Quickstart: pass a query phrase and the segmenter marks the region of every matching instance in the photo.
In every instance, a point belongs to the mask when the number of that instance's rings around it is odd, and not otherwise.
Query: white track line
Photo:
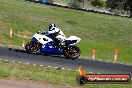
[[[59,67],[53,67],[57,69]]]
[[[10,61],[13,63],[15,63],[15,61]]]
[[[36,66],[36,64],[31,64],[34,66]]]
[[[44,66],[42,65],[38,65],[42,67]]]
[[[51,68],[51,66],[47,66],[50,68]]]
[[[26,63],[28,65],[31,63]]]
[[[5,60],[7,62],[10,60]]]
[[[59,68],[65,70],[73,71],[78,72],[78,70],[66,69],[68,68],[60,67],[62,68],[58,67],[54,66],[56,67],[48,66],[46,66],[49,68],[53,68],[58,69]],[[29,65],[31,64],[29,63],[25,63],[13,61],[10,61],[10,62],[14,63],[23,64]],[[32,64],[30,65],[36,66],[38,66],[36,65],[38,64]],[[37,65],[39,66],[43,67],[44,65]],[[88,72],[92,74],[94,73],[92,72]],[[10,60],[3,60],[5,61],[9,61]],[[0,60],[2,60],[1,58]],[[98,74],[100,74],[99,72]]]
[[[23,62],[18,62],[20,64]]]

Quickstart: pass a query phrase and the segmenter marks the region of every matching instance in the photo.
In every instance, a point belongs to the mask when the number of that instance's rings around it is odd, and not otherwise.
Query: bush
[[[81,5],[78,0],[72,0],[70,1],[72,2],[68,3],[70,7],[77,9],[80,8]]]
[[[46,4],[47,3],[53,4],[53,0],[47,0]]]
[[[93,6],[105,7],[106,5],[105,0],[92,0],[90,1]]]

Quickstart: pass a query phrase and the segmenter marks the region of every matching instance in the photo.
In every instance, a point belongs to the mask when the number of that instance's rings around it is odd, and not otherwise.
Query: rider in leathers
[[[55,46],[58,47],[61,45],[63,45],[63,42],[66,38],[62,31],[58,28],[57,27],[55,24],[50,24],[49,27],[49,31],[46,32],[46,35],[52,34],[54,36],[55,40]]]

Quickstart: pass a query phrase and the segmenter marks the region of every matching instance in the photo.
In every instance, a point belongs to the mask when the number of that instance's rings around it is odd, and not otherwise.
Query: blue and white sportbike
[[[38,32],[34,34],[30,42],[27,43],[25,47],[27,53],[36,53],[38,52],[42,54],[49,54],[60,55],[64,55],[65,58],[69,59],[73,59],[73,60],[78,58],[80,56],[81,52],[79,48],[80,47],[74,46],[79,42],[80,42],[81,39],[75,36],[71,36],[68,38],[67,38],[63,41],[61,42],[63,43],[58,46],[60,47],[56,47],[55,42],[56,42],[55,39],[54,34],[46,35],[43,33]]]

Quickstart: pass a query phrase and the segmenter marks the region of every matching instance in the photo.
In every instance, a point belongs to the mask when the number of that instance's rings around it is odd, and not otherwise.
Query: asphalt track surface
[[[46,56],[38,54],[39,55],[30,54],[26,53],[25,50],[16,49],[12,48],[8,48],[0,47],[0,59],[6,60],[19,62],[26,63],[41,65],[48,66],[63,68],[75,70],[77,70],[80,65],[85,68],[88,72],[101,73],[106,74],[104,73],[111,74],[130,74],[132,77],[132,65],[119,64],[115,63],[106,62],[93,60],[89,59],[80,59],[74,60],[66,59],[65,60],[63,56],[59,57],[61,56]]]

